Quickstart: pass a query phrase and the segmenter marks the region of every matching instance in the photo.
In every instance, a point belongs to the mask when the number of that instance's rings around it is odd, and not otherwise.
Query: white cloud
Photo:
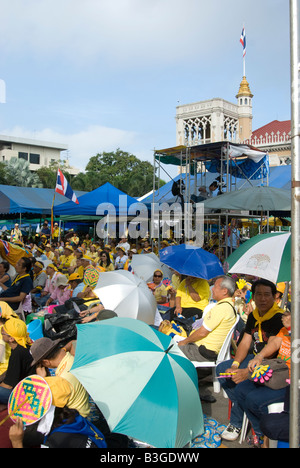
[[[133,132],[128,132],[123,130],[105,127],[97,125],[93,125],[83,130],[76,134],[64,134],[56,132],[48,128],[33,133],[33,132],[20,127],[15,127],[11,129],[6,129],[1,132],[6,135],[43,141],[68,145],[68,153],[62,153],[63,158],[68,155],[70,165],[75,167],[84,170],[90,158],[98,153],[105,151],[109,152],[114,151],[118,148],[125,150],[133,145],[137,135]]]

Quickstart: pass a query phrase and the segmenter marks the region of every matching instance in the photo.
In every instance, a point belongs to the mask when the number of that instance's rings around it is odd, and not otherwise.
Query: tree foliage
[[[108,182],[132,197],[139,197],[149,192],[153,189],[153,165],[149,162],[140,160],[135,156],[127,152],[118,149],[113,152],[103,152],[91,157],[88,162],[86,167],[85,172],[81,172],[75,176],[71,176],[68,171],[70,165],[65,161],[52,162],[49,166],[38,169],[35,174],[30,171],[28,162],[21,159],[13,158],[7,163],[0,163],[0,184],[51,188],[55,189],[58,166],[71,184],[73,190],[87,191],[91,191],[99,187]],[[160,180],[160,187],[166,183]]]
[[[129,195],[135,197],[141,196],[153,189],[153,168],[152,164],[146,161],[141,161],[136,156],[118,149],[114,152],[107,152],[99,153],[95,156],[91,157],[87,165],[85,174],[81,173],[75,177],[72,183],[74,189],[91,191],[108,182],[117,188]],[[166,184],[161,180],[160,185]]]
[[[7,176],[7,179],[11,185],[23,187],[36,187],[41,188],[42,184],[37,174],[30,172],[30,166],[29,162],[23,159],[20,159],[13,157],[5,164],[5,168]]]

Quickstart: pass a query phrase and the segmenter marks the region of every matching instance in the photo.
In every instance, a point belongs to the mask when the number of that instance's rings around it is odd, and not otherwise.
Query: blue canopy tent
[[[51,209],[54,193],[54,189],[50,189],[26,187],[21,187],[4,185],[0,185],[0,214],[22,214],[29,213],[27,214],[51,215]],[[62,204],[66,199],[65,197],[56,193],[55,204]],[[78,196],[87,193],[85,192],[77,192]]]
[[[138,203],[136,199],[129,196],[109,183],[107,183],[102,186],[77,198],[79,202],[78,205],[70,201],[56,206],[54,208],[54,215],[58,216],[65,215],[72,215],[95,216],[99,215],[99,217],[104,216],[106,210],[110,211],[113,207],[116,215],[126,215],[128,208],[134,204]]]
[[[271,187],[289,190],[291,189],[291,165],[286,165],[284,166],[269,167],[268,185]],[[154,203],[170,203],[179,202],[179,197],[172,195],[172,186],[174,181],[178,181],[181,177],[185,183],[185,174],[180,174],[172,180],[155,191],[154,198]],[[202,174],[202,184],[201,183],[201,175],[198,173],[197,188],[200,185],[205,184],[207,188],[220,174],[218,173],[207,172],[206,174]],[[247,185],[245,179],[241,179],[237,178],[234,190],[245,189]],[[153,203],[153,192],[141,200],[141,202],[149,206]],[[194,194],[195,177],[191,175],[190,178],[190,186],[191,194]],[[262,185],[262,179],[257,179],[251,181],[252,186],[258,186]],[[226,176],[223,177],[226,181]]]

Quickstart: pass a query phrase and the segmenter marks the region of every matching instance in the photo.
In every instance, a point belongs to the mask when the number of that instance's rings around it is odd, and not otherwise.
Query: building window
[[[40,162],[40,156],[41,155],[37,154],[30,153],[30,163],[33,164],[38,164],[39,166]]]
[[[28,153],[23,152],[19,152],[18,154],[18,158],[20,159],[24,159],[24,160],[28,161]]]

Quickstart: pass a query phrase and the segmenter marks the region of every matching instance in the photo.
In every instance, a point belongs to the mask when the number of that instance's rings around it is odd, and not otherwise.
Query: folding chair
[[[216,368],[218,364],[225,361],[230,359],[230,350],[232,335],[239,320],[240,316],[238,314],[234,325],[229,332],[224,342],[216,360],[211,362],[209,361],[204,362],[192,361],[193,365],[197,368],[212,368],[213,376],[213,388],[215,393],[220,393],[221,387],[219,380],[216,375]],[[225,398],[228,398],[225,392],[223,392]]]

